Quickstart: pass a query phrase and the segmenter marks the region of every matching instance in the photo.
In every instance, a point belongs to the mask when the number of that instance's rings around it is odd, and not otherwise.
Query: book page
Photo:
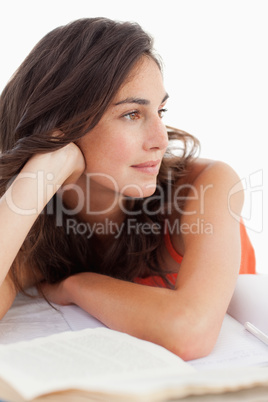
[[[68,332],[34,340],[29,342],[20,342],[10,345],[0,345],[0,376],[25,398],[33,398],[44,393],[56,390],[75,388],[93,389],[99,388],[103,390],[113,388],[116,381],[120,384],[127,380],[133,381],[139,379],[143,382],[150,378],[156,381],[164,376],[178,376],[182,374],[196,372],[193,368],[178,357],[162,347],[133,337],[129,335],[103,328],[90,329],[74,332]]]
[[[228,309],[228,313],[243,325],[247,320],[263,332],[268,335],[268,275],[262,274],[252,275],[239,275],[234,293]]]
[[[166,361],[169,352],[159,346],[134,338],[138,345],[125,340],[133,337],[119,333],[111,339],[103,336],[98,330],[92,330],[64,333],[46,338],[42,338],[28,342],[20,342],[16,344],[0,346],[0,376],[12,383],[16,384],[17,390],[23,393],[24,398],[30,398],[54,390],[76,388],[110,394],[120,392],[126,393],[129,401],[130,393],[140,395],[145,392],[153,396],[154,401],[161,397],[187,395],[193,392],[199,394],[207,393],[213,388],[220,392],[226,389],[237,389],[250,386],[255,383],[268,383],[268,370],[256,371],[255,368],[240,369],[241,365],[247,366],[251,364],[267,364],[267,353],[268,347],[245,330],[243,326],[231,317],[227,315],[224,320],[218,341],[211,355],[205,358],[186,363],[182,362],[182,366],[174,368],[170,360]],[[66,316],[60,311],[55,311],[42,300],[38,310],[33,310],[32,324],[42,328],[42,321],[45,327],[50,325],[44,318],[47,314],[46,309],[55,316],[51,323],[56,325],[57,318],[61,318],[69,328],[75,329],[79,326],[102,325],[98,321],[76,306],[69,306]],[[23,310],[18,310],[16,315],[9,317],[10,326],[13,316],[14,322],[13,331],[16,332],[18,316],[21,312],[21,325],[24,319]],[[189,368],[198,371],[198,375],[189,373]],[[27,298],[28,305],[33,305],[32,300]],[[19,298],[18,306],[25,303]],[[25,326],[32,326],[29,319]],[[162,350],[163,356],[159,356],[158,350]],[[176,367],[179,358],[173,355],[176,361]],[[105,329],[110,334],[116,332]],[[96,335],[88,336],[91,331]],[[146,344],[145,350],[141,345]]]

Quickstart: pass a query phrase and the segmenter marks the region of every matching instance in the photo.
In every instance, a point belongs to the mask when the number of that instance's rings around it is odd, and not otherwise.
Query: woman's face
[[[131,197],[146,197],[154,193],[156,186],[156,180],[160,165],[168,143],[167,130],[162,120],[165,104],[168,97],[164,88],[161,73],[158,66],[152,59],[144,57],[133,69],[125,83],[118,92],[113,101],[97,125],[91,131],[78,141],[78,145],[83,153],[86,163],[86,176],[90,183],[90,190],[98,189],[116,192]]]

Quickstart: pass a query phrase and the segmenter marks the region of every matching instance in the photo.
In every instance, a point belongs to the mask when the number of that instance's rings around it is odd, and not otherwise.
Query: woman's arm
[[[216,162],[197,166],[191,174],[194,178],[181,219],[181,225],[186,231],[179,236],[171,235],[175,249],[183,240],[184,257],[179,272],[175,290],[157,288],[131,283],[94,273],[83,273],[75,275],[56,285],[45,285],[44,290],[49,300],[61,304],[75,304],[87,311],[109,327],[161,345],[187,360],[205,356],[211,351],[215,343],[234,288],[240,265],[240,245],[239,222],[231,216],[230,209],[239,216],[243,202],[243,188],[232,197],[232,204],[229,203],[229,195],[232,188],[238,183],[239,179],[233,170],[223,163]],[[199,221],[210,223],[213,233],[204,233],[185,229]]]
[[[16,293],[11,280],[7,274],[28,233],[41,211],[63,183],[67,181],[74,181],[80,176],[84,169],[84,160],[81,152],[77,146],[73,144],[68,145],[56,151],[49,153],[36,155],[29,160],[23,168],[17,177],[0,200],[0,297],[1,301],[0,308],[0,319],[4,315],[12,302]]]

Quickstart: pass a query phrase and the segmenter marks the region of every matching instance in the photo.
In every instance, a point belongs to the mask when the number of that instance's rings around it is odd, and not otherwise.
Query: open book
[[[258,385],[268,386],[268,347],[245,330],[242,324],[229,315],[226,315],[218,342],[210,356],[190,362],[186,362],[160,346],[106,328],[91,317],[74,306],[61,308],[61,313],[73,331],[67,331],[26,341],[12,343],[8,345],[0,345],[0,398],[13,402],[27,400],[74,401],[92,400],[153,401],[161,401],[173,398],[181,398],[191,395],[203,395],[249,388]],[[254,321],[254,325],[267,324],[268,306],[267,298],[268,276],[253,278],[249,275],[239,278],[236,290],[229,309],[230,314],[238,313],[242,299],[242,320]],[[255,312],[252,317],[243,316],[245,309],[250,311],[246,304],[251,293],[255,294],[254,305]],[[249,286],[246,298],[238,297]],[[259,306],[255,302],[263,297]],[[95,328],[78,329],[91,326]],[[71,394],[74,399],[67,399]]]

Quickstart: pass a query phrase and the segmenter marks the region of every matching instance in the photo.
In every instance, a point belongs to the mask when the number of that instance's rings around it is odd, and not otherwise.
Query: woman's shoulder
[[[203,159],[200,158],[193,161],[184,177],[175,183],[175,191],[176,195],[180,194],[184,200],[185,206],[189,202],[193,203],[195,199],[198,204],[198,210],[202,209],[203,199],[205,197],[211,201],[210,206],[217,209],[222,207],[228,204],[229,211],[231,210],[236,214],[240,214],[244,199],[244,193],[242,183],[237,173],[230,165],[222,161],[217,160]]]
[[[215,219],[212,217],[222,217],[231,212],[233,215],[240,216],[244,198],[242,185],[238,175],[232,167],[225,162],[214,160],[197,158],[190,164],[187,174],[176,183],[173,195],[173,209],[172,213],[169,217],[169,225],[172,229],[178,227],[178,230],[170,230],[171,241],[175,249],[179,254],[184,255],[184,234],[189,232],[194,233],[194,230],[199,233],[203,230],[209,230],[208,224],[205,228],[204,226],[206,222]]]
[[[188,167],[187,172],[184,176],[177,181],[176,187],[187,184],[188,185],[195,184],[198,179],[209,180],[212,182],[216,181],[220,177],[225,177],[226,180],[233,182],[237,182],[240,180],[239,177],[235,171],[230,165],[223,161],[201,158],[197,158],[192,161]]]

